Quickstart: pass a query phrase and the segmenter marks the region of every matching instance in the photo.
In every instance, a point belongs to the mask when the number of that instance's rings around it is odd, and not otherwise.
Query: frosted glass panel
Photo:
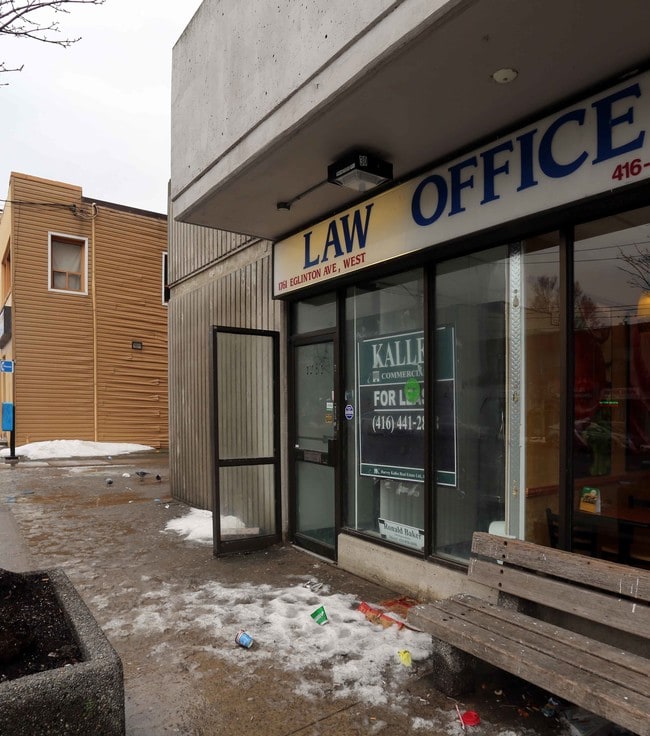
[[[226,541],[235,539],[274,534],[276,530],[275,525],[274,465],[223,467],[219,470],[220,491],[220,527],[222,540]]]
[[[270,336],[226,333],[217,334],[217,348],[216,352],[219,455],[221,459],[269,457],[273,454],[273,341]]]

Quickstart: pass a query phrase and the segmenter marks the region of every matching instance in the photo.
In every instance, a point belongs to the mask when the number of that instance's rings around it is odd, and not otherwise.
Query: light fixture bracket
[[[355,151],[328,166],[328,181],[332,183],[362,192],[370,190],[393,179],[393,168],[392,164],[363,151]]]

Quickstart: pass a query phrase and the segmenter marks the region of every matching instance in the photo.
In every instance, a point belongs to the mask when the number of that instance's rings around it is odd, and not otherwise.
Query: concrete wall
[[[374,544],[371,541],[347,534],[340,534],[338,538],[338,563],[341,568],[359,576],[403,593],[405,592],[421,601],[442,599],[458,593],[468,593],[478,595],[489,600],[496,600],[496,595],[494,591],[468,581],[466,572],[442,566]]]
[[[172,75],[172,198],[177,201],[178,214],[275,142],[286,137],[307,118],[318,115],[328,101],[341,93],[355,80],[414,35],[445,6],[455,5],[459,0],[330,0],[326,2],[297,2],[293,0],[276,0],[272,3],[242,3],[235,0],[205,0],[174,47]],[[179,196],[194,183],[192,197],[186,199]]]

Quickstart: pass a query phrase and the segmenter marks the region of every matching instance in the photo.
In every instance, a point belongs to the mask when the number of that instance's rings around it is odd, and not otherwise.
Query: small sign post
[[[6,459],[8,463],[16,460],[15,449],[15,407],[13,402],[2,402],[2,412],[1,416],[2,422],[1,431],[8,431],[10,435],[10,454]]]
[[[2,431],[9,431],[10,454],[6,458],[6,462],[11,463],[15,463],[17,459],[15,452],[15,404],[12,402],[2,402],[1,427]],[[15,364],[14,360],[0,360],[0,373],[9,373],[14,374]]]

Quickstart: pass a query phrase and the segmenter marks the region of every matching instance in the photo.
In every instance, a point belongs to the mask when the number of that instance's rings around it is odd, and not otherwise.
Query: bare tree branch
[[[5,62],[0,62],[0,73],[7,72],[21,72],[23,69],[24,65],[19,66],[21,67],[11,68],[7,68]],[[7,83],[0,83],[0,86],[6,86],[9,84]]]
[[[45,43],[57,45],[66,48],[79,41],[80,37],[75,38],[55,37],[61,32],[58,21],[48,19],[42,21],[40,11],[51,11],[55,13],[70,13],[68,6],[73,5],[87,4],[98,5],[103,4],[106,0],[0,0],[0,34],[8,35],[18,38],[27,38]],[[0,73],[21,71],[23,66],[12,68],[7,66],[5,61],[0,61]]]
[[[636,254],[625,253],[620,248],[619,258],[627,265],[623,266],[618,266],[618,268],[629,276],[627,283],[634,287],[640,288],[645,291],[650,291],[650,251],[647,249],[643,249],[636,243],[635,248]]]

